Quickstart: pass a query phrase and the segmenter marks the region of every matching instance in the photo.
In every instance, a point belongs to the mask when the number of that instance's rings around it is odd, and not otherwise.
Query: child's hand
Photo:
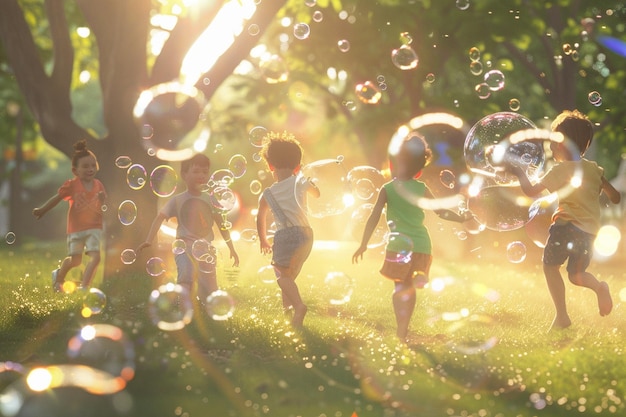
[[[260,245],[260,250],[262,254],[269,254],[273,251],[272,250],[271,246],[267,240],[268,239],[259,239]]]
[[[40,208],[34,208],[32,212],[36,219],[38,220],[42,217],[44,213],[42,209]]]
[[[230,258],[233,259],[233,267],[238,267],[239,265],[239,259],[238,255],[233,248],[230,251]]]
[[[367,246],[365,245],[361,245],[355,252],[353,255],[352,260],[353,263],[358,263],[359,260],[362,260],[363,256],[363,253],[367,250]]]

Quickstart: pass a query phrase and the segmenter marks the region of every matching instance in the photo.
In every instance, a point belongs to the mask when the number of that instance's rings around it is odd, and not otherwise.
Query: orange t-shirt
[[[69,202],[69,207],[67,221],[67,232],[68,234],[91,229],[102,229],[103,225],[102,202],[99,198],[99,193],[105,191],[103,184],[99,180],[93,179],[93,188],[89,191],[85,189],[81,181],[77,177],[66,181],[59,189],[57,194]]]

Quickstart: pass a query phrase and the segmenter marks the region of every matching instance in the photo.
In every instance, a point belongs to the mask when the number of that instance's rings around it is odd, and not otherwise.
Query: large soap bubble
[[[526,140],[501,146],[510,135],[523,130],[536,129],[534,123],[520,114],[511,112],[499,112],[486,116],[480,120],[471,128],[466,137],[464,147],[464,155],[467,166],[473,172],[493,179],[499,185],[517,184],[517,178],[511,174],[505,172],[501,164],[499,165],[495,159],[499,162],[516,161],[525,168],[527,175],[531,177],[542,168],[545,161],[545,157],[542,140]]]
[[[140,131],[146,148],[154,150],[156,158],[169,161],[179,161],[189,159],[194,153],[203,151],[206,147],[210,136],[209,128],[206,122],[206,101],[201,91],[193,87],[176,82],[170,82],[157,85],[141,93],[133,110],[134,120]]]
[[[322,218],[343,213],[348,207],[352,206],[354,202],[346,170],[343,165],[343,157],[335,159],[326,159],[313,162],[302,167],[295,188],[296,200],[309,215],[316,218]],[[321,195],[317,198],[307,198],[305,194],[308,180],[318,187]]]
[[[529,219],[529,205],[530,199],[525,196],[519,186],[495,185],[491,185],[480,189],[476,192],[470,194],[467,205],[469,209],[478,221],[487,228],[497,231],[507,231],[519,229],[525,225]]]

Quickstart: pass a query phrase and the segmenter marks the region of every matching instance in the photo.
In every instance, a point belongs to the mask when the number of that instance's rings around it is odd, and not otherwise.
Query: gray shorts
[[[291,278],[295,279],[312,250],[313,242],[313,231],[311,227],[297,226],[293,226],[276,231],[274,236],[272,250],[273,254],[272,261],[272,265],[279,268]]]
[[[94,252],[100,251],[100,243],[102,236],[102,229],[89,229],[73,233],[67,235],[67,239],[68,255],[72,256],[75,255],[79,255],[83,253]]]

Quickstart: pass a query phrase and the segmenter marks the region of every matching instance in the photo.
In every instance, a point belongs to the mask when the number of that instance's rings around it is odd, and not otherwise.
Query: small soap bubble
[[[501,71],[497,70],[491,70],[484,74],[484,81],[489,87],[491,91],[499,91],[503,89],[505,85],[505,76]]]
[[[588,99],[589,103],[597,107],[601,105],[602,103],[602,98],[600,93],[596,91],[591,91],[588,95]]]
[[[302,40],[307,39],[310,35],[310,28],[308,24],[304,23],[296,23],[298,24],[294,25],[293,31],[294,37],[295,37],[300,40]]]
[[[278,271],[271,265],[266,265],[258,269],[257,274],[260,281],[265,284],[270,284],[275,283],[278,277]]]
[[[446,187],[453,190],[456,185],[456,177],[454,173],[452,171],[448,170],[441,170],[439,176],[440,182]]]
[[[117,167],[122,169],[126,169],[128,168],[132,165],[132,161],[130,157],[126,156],[118,156],[115,161],[116,168]]]
[[[328,295],[330,305],[342,305],[348,303],[351,299],[354,288],[354,283],[351,277],[344,273],[339,271],[328,272],[324,280],[324,289]]]
[[[125,226],[129,226],[136,220],[137,214],[137,208],[135,204],[132,200],[125,200],[121,202],[118,208],[118,218],[121,224]]]
[[[159,276],[165,272],[166,266],[164,261],[159,257],[151,257],[146,263],[146,270],[148,274],[154,277]]]
[[[431,84],[435,82],[436,76],[435,78],[435,74],[431,73],[428,73],[426,76],[426,81]]]
[[[403,45],[409,45],[413,43],[413,39],[409,32],[402,32],[400,35],[400,41],[401,41]]]
[[[340,51],[346,53],[344,52],[348,52],[350,49],[350,43],[348,40],[344,39],[337,41],[337,46]]]
[[[173,331],[182,329],[191,322],[193,315],[193,308],[190,295],[186,288],[178,284],[168,283],[152,291],[149,300],[149,309],[148,311],[153,323],[160,329],[166,331]]]
[[[320,10],[314,12],[312,17],[313,21],[314,21],[318,23],[322,21],[323,19],[323,14]]]
[[[256,24],[250,24],[248,27],[248,34],[252,36],[257,36],[260,32],[260,27]]]
[[[138,164],[133,164],[128,168],[127,173],[127,183],[130,188],[134,190],[139,190],[145,185],[147,177],[147,173],[145,169],[142,165]]]
[[[390,262],[406,263],[410,262],[413,250],[413,242],[411,238],[399,232],[391,232],[389,234],[385,259]]]
[[[255,179],[250,182],[250,187],[249,185],[250,190],[253,195],[258,195],[260,194],[262,190],[262,186],[261,182]]]
[[[182,239],[175,239],[172,243],[172,252],[174,255],[178,255],[182,254],[186,252],[186,244],[184,240]]]
[[[228,163],[228,167],[233,174],[234,178],[239,178],[243,176],[246,172],[247,168],[247,161],[244,156],[240,154],[236,154],[231,157]]]
[[[250,140],[250,144],[255,147],[259,148],[263,146],[263,139],[267,133],[267,129],[262,126],[254,126],[248,133],[248,139]]]
[[[246,228],[248,229],[243,229],[240,233],[240,240],[246,241],[249,242],[256,242],[258,239],[258,234],[256,229],[250,228]]]
[[[207,297],[205,307],[209,317],[216,321],[223,321],[232,317],[233,315],[235,305],[232,297],[225,290],[216,290]]]
[[[472,62],[476,62],[479,61],[481,57],[481,53],[479,48],[475,47],[471,47],[469,51],[469,57]]]
[[[156,196],[165,198],[174,194],[176,190],[178,178],[175,170],[170,165],[161,165],[154,168],[150,175],[150,186],[153,192]]]
[[[482,74],[483,72],[483,67],[482,63],[478,61],[475,61],[470,63],[470,71],[473,75],[478,76]]]
[[[477,94],[480,99],[486,99],[490,97],[492,91],[489,86],[485,83],[480,83],[475,86],[475,90]]]
[[[391,53],[391,57],[393,64],[397,67],[402,70],[410,70],[415,68],[418,66],[419,60],[417,54],[410,45],[403,45],[399,48],[393,49]]]
[[[519,111],[521,106],[520,101],[520,100],[516,98],[513,98],[509,100],[509,107],[511,111]]]
[[[456,0],[456,7],[460,10],[467,10],[470,6],[470,0]]]
[[[90,288],[83,298],[83,305],[82,316],[86,318],[94,315],[99,314],[103,311],[106,306],[107,302],[106,296],[104,292],[97,288]]]
[[[6,243],[10,245],[14,244],[16,241],[16,235],[14,232],[10,231],[6,233],[5,238]]]
[[[271,54],[266,57],[262,57],[259,63],[259,68],[265,81],[269,84],[275,84],[282,83],[288,80],[289,76],[289,70],[286,62],[279,55]]]
[[[137,256],[135,251],[133,249],[127,248],[129,249],[124,249],[121,253],[121,260],[123,264],[128,265],[133,264],[136,260]]]
[[[526,247],[523,242],[519,241],[515,241],[508,243],[506,251],[507,255],[507,259],[512,263],[520,263],[524,261],[526,257]]]
[[[377,104],[380,100],[382,98],[382,94],[379,88],[369,81],[364,82],[366,83],[360,83],[355,86],[355,93],[359,100],[367,104]]]

